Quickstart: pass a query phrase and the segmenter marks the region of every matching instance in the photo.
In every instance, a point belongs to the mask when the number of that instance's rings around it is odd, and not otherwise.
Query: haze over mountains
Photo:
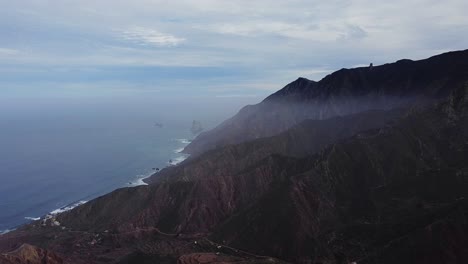
[[[37,221],[0,237],[0,253],[0,263],[353,263],[464,263],[468,261],[468,203],[468,50],[464,50],[438,55],[422,61],[403,60],[380,66],[340,70],[317,82],[300,78],[256,105],[243,108],[238,114],[212,130],[199,135],[185,150],[191,157],[177,166],[168,167],[146,180],[150,185],[117,190],[53,218]],[[31,254],[39,257],[29,262]]]
[[[468,54],[465,50],[445,54],[418,61],[402,60],[389,64],[379,66],[350,69],[342,69],[327,76],[318,82],[300,78],[268,97],[259,104],[245,107],[235,116],[208,132],[202,134],[193,142],[185,148],[185,153],[196,154],[211,149],[228,144],[238,143],[247,140],[274,135],[287,129],[305,119],[323,119],[339,115],[344,115],[364,111],[368,109],[388,109],[417,102],[429,101],[447,96],[450,91],[464,85],[468,68]]]

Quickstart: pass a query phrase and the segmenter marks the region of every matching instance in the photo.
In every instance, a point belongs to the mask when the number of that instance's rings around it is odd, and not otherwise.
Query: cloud
[[[307,23],[301,24],[282,21],[268,20],[252,20],[238,23],[228,23],[208,25],[198,25],[193,27],[198,29],[210,31],[214,33],[236,35],[246,37],[254,37],[259,38],[271,36],[277,36],[285,38],[309,40],[312,40],[320,42],[334,41],[340,38],[353,38],[362,37],[366,35],[360,27],[328,23],[321,23],[313,24]]]
[[[148,28],[140,27],[135,27],[121,31],[122,36],[124,39],[132,41],[141,44],[145,45],[164,46],[168,46],[170,47],[179,45],[187,39],[181,38],[169,34],[163,33],[157,30]]]
[[[19,54],[20,52],[19,50],[6,48],[0,48],[0,56],[4,55],[5,56],[10,56]]]
[[[344,33],[340,34],[340,35],[338,38],[338,40],[342,41],[347,40],[355,40],[364,38],[368,36],[368,33],[362,28],[356,25],[348,25]]]
[[[225,89],[224,94],[270,93],[300,76],[318,80],[328,73],[341,68],[349,68],[353,66],[386,63],[403,58],[420,59],[448,50],[467,49],[468,43],[468,17],[465,13],[468,8],[468,0],[400,0],[381,2],[370,0],[277,0],[274,4],[269,0],[184,0],[178,1],[154,0],[116,1],[112,0],[48,1],[24,0],[20,1],[4,1],[0,14],[0,59],[0,72],[16,72],[23,80],[31,80],[30,76],[44,76],[35,72],[53,68],[69,68],[72,73],[87,67],[100,69],[111,66],[133,68],[138,79],[155,73],[142,70],[142,66],[158,66],[167,68],[182,67],[200,68],[205,67],[221,68],[225,73],[216,72],[215,76],[194,74],[189,76],[186,71],[179,71],[169,76],[159,76],[157,80],[171,88],[183,82],[179,90],[199,89],[211,94],[220,94],[207,89]],[[114,80],[116,75],[95,74]]]

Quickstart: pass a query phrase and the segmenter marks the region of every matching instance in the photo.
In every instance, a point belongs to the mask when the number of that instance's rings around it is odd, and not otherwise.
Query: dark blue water
[[[168,99],[160,99],[144,96],[123,96],[118,98],[11,98],[0,100],[0,231],[11,229],[54,210],[81,201],[87,201],[120,187],[131,186],[141,183],[142,178],[151,174],[155,167],[163,168],[168,165],[168,160],[179,160],[183,156],[175,151],[184,147],[187,143],[184,139],[191,139],[190,129],[192,120],[198,117],[210,126],[227,117],[228,112],[210,111],[219,113],[215,116],[199,110],[201,105],[172,102]],[[155,122],[163,123],[163,128],[155,127]]]

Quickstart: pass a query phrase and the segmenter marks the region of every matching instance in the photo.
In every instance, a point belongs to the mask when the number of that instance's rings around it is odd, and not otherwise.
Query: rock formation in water
[[[191,129],[191,133],[194,135],[197,135],[204,130],[204,129],[201,122],[199,121],[193,120]]]

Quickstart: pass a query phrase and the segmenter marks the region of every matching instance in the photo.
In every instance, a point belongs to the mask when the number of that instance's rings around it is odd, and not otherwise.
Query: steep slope
[[[389,122],[395,120],[402,115],[405,111],[404,109],[395,109],[390,111],[378,110],[367,111],[362,113],[339,117],[332,118],[325,120],[306,120],[293,127],[286,131],[275,136],[258,139],[238,144],[221,147],[190,159],[184,162],[179,166],[167,168],[160,172],[145,180],[148,184],[166,180],[168,178],[182,177],[186,179],[199,179],[207,177],[223,177],[227,175],[234,175],[254,165],[263,159],[273,154],[280,154],[286,156],[299,158],[316,153],[329,144],[333,143],[341,139],[352,136],[359,132],[384,126]],[[209,170],[210,174],[203,174]]]
[[[62,259],[58,256],[50,251],[38,248],[27,244],[23,244],[17,249],[11,252],[0,254],[0,263],[5,264],[60,264],[64,263]]]
[[[389,111],[371,111],[359,114],[325,120],[312,120],[303,122],[292,129],[274,137],[227,147],[204,154],[198,158],[189,160],[178,166],[169,168],[156,175],[153,185],[121,189],[94,200],[68,213],[60,215],[57,219],[62,227],[44,227],[40,225],[8,234],[6,238],[9,243],[3,245],[0,238],[0,251],[12,249],[9,245],[27,242],[59,252],[67,256],[73,261],[77,261],[77,255],[88,252],[92,259],[115,259],[124,258],[122,263],[129,259],[142,259],[172,262],[176,256],[197,252],[198,248],[186,247],[193,241],[205,236],[234,213],[254,202],[275,183],[287,176],[286,169],[290,172],[295,170],[287,164],[295,159],[272,155],[276,153],[300,157],[315,153],[331,143],[366,129],[380,127],[401,115],[402,110]],[[251,255],[242,256],[246,261],[250,261]],[[173,257],[159,258],[169,253]],[[109,248],[114,249],[109,253],[105,253]],[[137,238],[139,242],[130,242]],[[258,263],[260,259],[256,258],[254,262]],[[298,171],[302,166],[297,166]]]
[[[201,134],[190,144],[185,148],[184,152],[189,154],[196,155],[218,147],[264,137],[275,135],[306,119],[323,119],[338,115],[344,115],[359,112],[370,109],[388,109],[417,102],[421,103],[447,96],[451,90],[462,87],[468,80],[468,50],[442,54],[421,61],[401,60],[394,63],[379,66],[350,69],[342,69],[327,76],[318,82],[311,81],[301,77],[256,105],[246,106],[236,115],[212,130]]]
[[[212,237],[216,240],[223,240],[234,247],[247,248],[259,253],[277,255],[295,262],[346,263],[353,261],[360,263],[465,263],[468,258],[468,204],[465,199],[468,194],[468,88],[451,97],[450,101],[430,110],[413,112],[398,122],[396,126],[374,130],[333,145],[317,155],[301,161],[305,165],[303,173],[292,173],[280,183],[276,184],[277,188],[265,193],[256,203],[236,214],[220,227]]]
[[[464,199],[468,194],[468,87],[464,90],[457,90],[446,102],[425,110],[413,109],[392,125],[370,130],[342,140],[315,154],[294,158],[276,154],[268,155],[233,173],[220,173],[225,163],[216,162],[224,155],[216,156],[204,166],[188,164],[201,162],[195,159],[164,177],[152,185],[118,190],[61,215],[57,219],[65,229],[51,227],[29,226],[7,235],[10,241],[29,242],[69,256],[75,262],[81,252],[88,252],[95,263],[119,259],[124,263],[128,259],[158,259],[162,263],[173,263],[177,258],[181,263],[207,259],[216,259],[212,253],[218,251],[232,261],[242,258],[245,263],[268,262],[270,256],[298,263],[347,263],[353,261],[364,263],[462,263],[468,259],[468,224],[467,220],[468,206]],[[207,161],[213,151],[203,155]],[[282,262],[271,257],[272,262]]]

